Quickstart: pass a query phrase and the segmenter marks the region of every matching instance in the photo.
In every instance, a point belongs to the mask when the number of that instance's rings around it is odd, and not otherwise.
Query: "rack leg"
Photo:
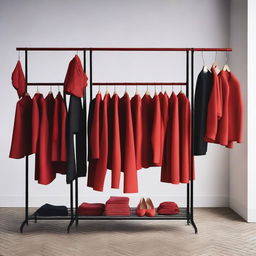
[[[28,221],[26,220],[24,220],[21,225],[20,228],[20,233],[23,233],[23,229],[26,223],[28,226]]]
[[[69,224],[67,229],[67,233],[70,233],[70,229],[73,224],[75,219],[73,217]]]
[[[193,219],[191,219],[191,223],[195,231],[195,235],[196,233],[197,235],[198,231],[197,227]]]

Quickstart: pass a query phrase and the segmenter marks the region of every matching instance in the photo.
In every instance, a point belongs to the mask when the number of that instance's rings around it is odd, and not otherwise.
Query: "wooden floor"
[[[23,209],[19,208],[0,208],[0,256],[35,256],[39,255],[50,256],[77,256],[81,255],[86,256],[124,256],[128,255],[135,256],[141,255],[152,256],[230,256],[256,256],[256,224],[250,224],[245,222],[231,210],[226,208],[200,208],[195,210],[195,219],[199,232],[196,236],[192,227],[186,225],[184,221],[98,221],[81,221],[78,228],[73,227],[70,234],[65,233],[69,221],[57,221],[32,223],[25,227],[23,235],[19,233],[19,226],[23,218]]]

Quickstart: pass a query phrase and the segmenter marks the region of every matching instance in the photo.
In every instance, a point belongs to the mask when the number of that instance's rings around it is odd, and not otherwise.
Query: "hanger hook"
[[[50,85],[50,92],[52,92],[52,85]]]
[[[37,84],[37,93],[39,93],[39,88]]]
[[[229,60],[228,50],[227,52],[226,50],[226,64],[228,64]]]
[[[18,51],[18,60],[20,60],[20,51]]]
[[[214,63],[218,62],[217,61],[217,56],[218,52],[216,50],[215,52],[215,56]]]
[[[203,63],[203,66],[205,66],[204,53],[205,52],[201,51],[201,55]]]

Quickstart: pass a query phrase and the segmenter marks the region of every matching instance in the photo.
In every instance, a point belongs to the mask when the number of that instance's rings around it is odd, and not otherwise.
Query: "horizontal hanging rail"
[[[63,86],[64,84],[63,82],[57,83],[59,82],[48,83],[50,82],[33,82],[31,83],[31,82],[26,84],[29,86]]]
[[[51,47],[50,48],[44,47],[17,47],[16,50],[19,51],[232,51],[232,48],[149,48],[112,48],[102,47],[94,48],[86,47],[88,48],[78,47],[69,48],[67,47],[62,48],[56,47],[57,48]]]
[[[139,83],[133,82],[95,82],[91,84],[93,85],[102,86],[110,85],[108,86],[136,86],[140,85],[149,86],[166,85],[165,86],[169,85],[173,86],[174,85],[187,85],[187,83],[183,82],[137,82]]]

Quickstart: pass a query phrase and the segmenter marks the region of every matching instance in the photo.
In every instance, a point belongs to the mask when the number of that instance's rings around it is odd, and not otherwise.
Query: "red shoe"
[[[139,203],[136,209],[136,215],[140,217],[144,216],[146,213],[147,206],[146,202],[144,198],[141,198]]]
[[[156,211],[152,202],[150,198],[147,198],[146,203],[147,208],[146,211],[146,216],[150,217],[154,217],[156,215]]]

